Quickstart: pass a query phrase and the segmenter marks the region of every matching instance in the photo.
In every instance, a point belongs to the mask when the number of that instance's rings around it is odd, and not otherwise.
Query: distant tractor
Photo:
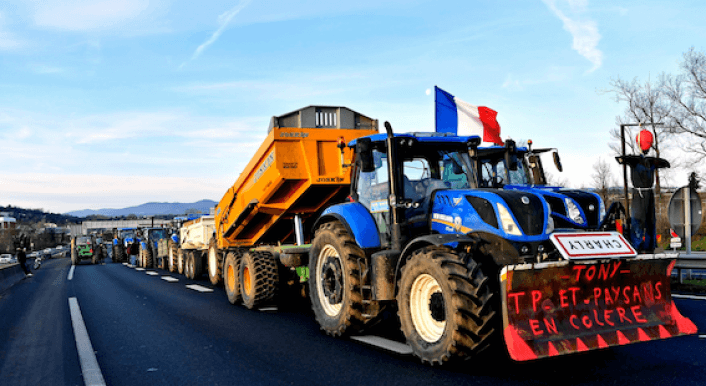
[[[100,260],[99,252],[99,248],[96,244],[95,238],[90,236],[79,236],[72,239],[71,248],[71,261],[72,265],[76,265],[80,263],[81,260],[91,259],[91,264],[95,264]]]
[[[128,258],[127,253],[127,248],[128,244],[133,242],[136,238],[135,234],[137,230],[134,228],[122,228],[114,230],[113,247],[113,262],[127,262]]]
[[[159,255],[159,241],[169,238],[168,230],[164,228],[141,228],[142,238],[139,244],[140,246],[139,257],[139,266],[146,268],[158,267],[163,269],[167,269],[166,259],[166,255]]]

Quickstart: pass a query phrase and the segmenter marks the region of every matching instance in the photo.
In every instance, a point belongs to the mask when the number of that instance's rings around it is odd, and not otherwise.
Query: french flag
[[[483,142],[493,143],[499,145],[504,145],[500,137],[500,127],[497,121],[497,112],[487,107],[481,106],[474,106],[453,96],[449,93],[435,86],[436,132],[446,132],[462,136],[467,136],[476,135],[480,136]]]

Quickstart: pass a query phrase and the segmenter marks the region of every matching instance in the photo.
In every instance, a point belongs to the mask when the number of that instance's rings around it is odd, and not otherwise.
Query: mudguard
[[[354,202],[335,205],[326,208],[314,225],[314,230],[320,224],[330,219],[335,219],[341,222],[355,239],[358,246],[364,249],[377,248],[381,248],[381,243],[376,223],[366,207],[359,203]]]
[[[644,341],[654,340],[697,333],[697,328],[693,322],[680,314],[671,298],[670,287],[670,275],[675,263],[676,255],[643,255],[630,259],[575,260],[533,264],[524,264],[504,267],[500,274],[504,336],[509,354],[514,360],[523,361]]]

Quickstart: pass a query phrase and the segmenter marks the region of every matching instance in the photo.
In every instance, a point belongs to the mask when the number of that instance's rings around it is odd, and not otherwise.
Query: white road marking
[[[398,354],[405,355],[410,355],[413,353],[411,347],[405,344],[380,337],[376,336],[369,335],[367,336],[354,336],[350,338],[352,339],[367,344],[387,350]]]
[[[259,311],[264,312],[276,312],[278,311],[278,307],[271,306],[273,307],[267,307],[259,308]]]
[[[123,263],[123,265],[127,265],[127,263]]]
[[[213,289],[211,288],[206,287],[194,284],[190,285],[186,285],[186,289],[187,288],[201,292],[213,292]]]
[[[82,317],[79,305],[75,297],[71,297],[69,300],[70,311],[75,338],[77,348],[80,361],[81,369],[86,386],[94,386],[106,385],[100,369]]]
[[[699,335],[699,338],[702,339],[706,339],[706,335]]]
[[[706,296],[687,295],[673,294],[672,293],[672,297],[675,298],[683,299],[700,300],[706,300]]]
[[[75,265],[72,265],[69,271],[67,278],[68,281],[70,281],[72,280],[74,275]]]
[[[135,270],[138,271],[142,271],[146,270],[144,268],[136,267]]]
[[[148,275],[155,276],[160,274],[154,271],[146,271],[145,273]]]
[[[162,276],[161,279],[166,281],[169,282],[178,282],[179,280],[179,279],[169,276]]]

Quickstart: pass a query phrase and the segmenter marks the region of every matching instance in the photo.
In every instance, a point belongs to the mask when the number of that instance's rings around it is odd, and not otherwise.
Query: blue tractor
[[[376,322],[385,308],[396,309],[407,344],[423,362],[438,364],[453,360],[474,358],[503,338],[512,359],[526,360],[696,332],[692,323],[678,314],[666,295],[674,256],[639,256],[606,216],[601,198],[590,192],[547,187],[536,161],[539,151],[516,147],[512,140],[500,147],[480,148],[480,137],[434,133],[394,134],[386,121],[386,133],[363,137],[338,147],[352,147],[355,155],[351,173],[350,202],[328,206],[311,227],[314,236],[308,251],[308,288],[314,314],[323,331],[334,336],[353,334]],[[627,301],[597,293],[598,286],[645,292]],[[624,317],[626,309],[635,311],[631,318]],[[290,257],[284,252],[279,255],[282,260]]]

